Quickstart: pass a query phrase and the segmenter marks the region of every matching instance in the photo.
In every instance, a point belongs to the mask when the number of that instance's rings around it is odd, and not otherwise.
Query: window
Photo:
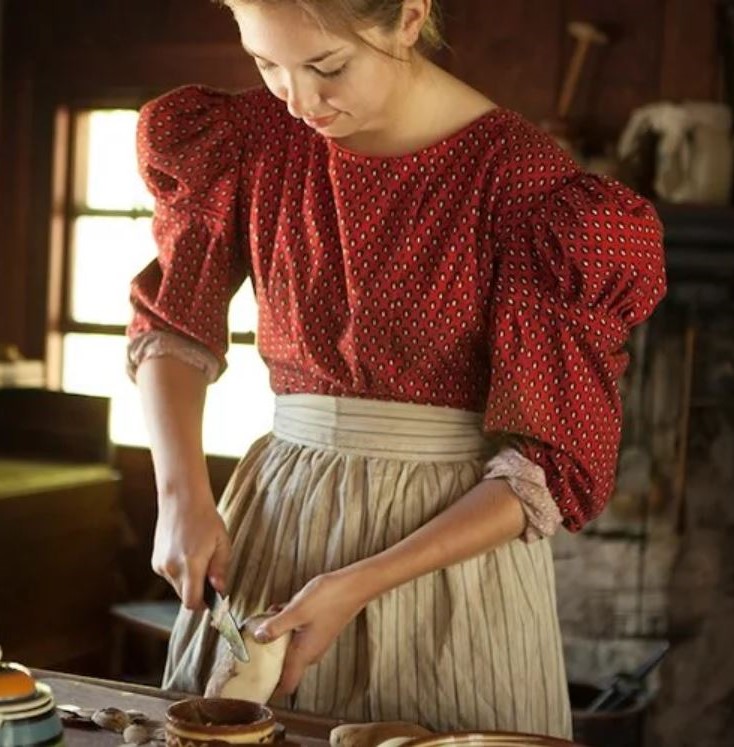
[[[157,255],[151,232],[152,200],[137,172],[135,153],[136,109],[94,109],[75,110],[60,117],[59,137],[66,146],[60,148],[63,170],[68,175],[63,186],[66,208],[62,217],[58,313],[51,325],[52,347],[57,351],[59,383],[66,391],[111,397],[111,439],[117,444],[144,445],[148,442],[137,390],[125,373],[126,327],[130,317],[129,286],[132,277]],[[255,438],[271,429],[274,398],[268,384],[267,370],[255,350],[256,306],[250,281],[235,296],[230,311],[231,344],[227,370],[218,382],[209,387],[204,422],[204,443],[206,452],[240,457]]]

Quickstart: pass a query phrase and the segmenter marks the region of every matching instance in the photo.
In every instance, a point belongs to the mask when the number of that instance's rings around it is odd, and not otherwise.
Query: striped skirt
[[[239,619],[291,598],[309,579],[382,551],[430,520],[478,483],[489,454],[479,414],[446,408],[310,395],[278,396],[273,432],[255,443],[236,469],[219,505],[232,539],[234,552],[230,583],[232,610]],[[556,604],[551,548],[547,540],[529,544],[517,540],[489,553],[414,580],[371,602],[347,627],[321,661],[309,669],[287,707],[353,721],[408,720],[438,731],[479,729],[519,731],[570,737],[571,721]],[[209,624],[209,613],[181,610],[172,635],[163,686],[193,692],[202,692],[222,643]]]

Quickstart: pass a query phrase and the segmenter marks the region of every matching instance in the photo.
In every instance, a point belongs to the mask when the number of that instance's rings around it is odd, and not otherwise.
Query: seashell
[[[83,728],[100,728],[92,721],[92,717],[97,709],[79,707],[71,704],[57,704],[56,708],[63,723],[71,726]]]
[[[106,707],[95,711],[91,718],[94,723],[104,729],[120,733],[122,733],[126,727],[130,725],[130,720],[127,714],[123,710],[113,707]]]
[[[149,742],[151,737],[151,732],[148,727],[138,724],[131,724],[124,729],[123,736],[125,743],[140,745]]]
[[[149,721],[147,714],[133,709],[128,709],[124,711],[128,717],[131,724],[143,724]]]

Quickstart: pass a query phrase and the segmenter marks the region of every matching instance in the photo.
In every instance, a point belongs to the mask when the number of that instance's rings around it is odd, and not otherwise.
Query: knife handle
[[[211,583],[208,577],[205,577],[203,591],[203,599],[208,608],[213,611],[216,605],[217,599],[217,592]]]

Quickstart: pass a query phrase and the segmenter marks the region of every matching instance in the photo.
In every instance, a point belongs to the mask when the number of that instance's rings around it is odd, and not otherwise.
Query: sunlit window
[[[110,396],[112,404],[111,437],[116,444],[147,445],[148,441],[137,391],[125,374],[126,325],[130,318],[129,287],[132,277],[157,255],[151,232],[153,202],[137,172],[135,152],[136,111],[118,109],[77,111],[72,120],[72,195],[67,236],[64,304],[62,324],[62,388],[71,392]],[[273,397],[268,384],[267,371],[253,344],[257,313],[252,287],[248,280],[232,302],[229,321],[233,339],[228,357],[228,369],[218,382],[209,387],[204,423],[204,445],[208,453],[241,456],[253,440],[272,427]]]

